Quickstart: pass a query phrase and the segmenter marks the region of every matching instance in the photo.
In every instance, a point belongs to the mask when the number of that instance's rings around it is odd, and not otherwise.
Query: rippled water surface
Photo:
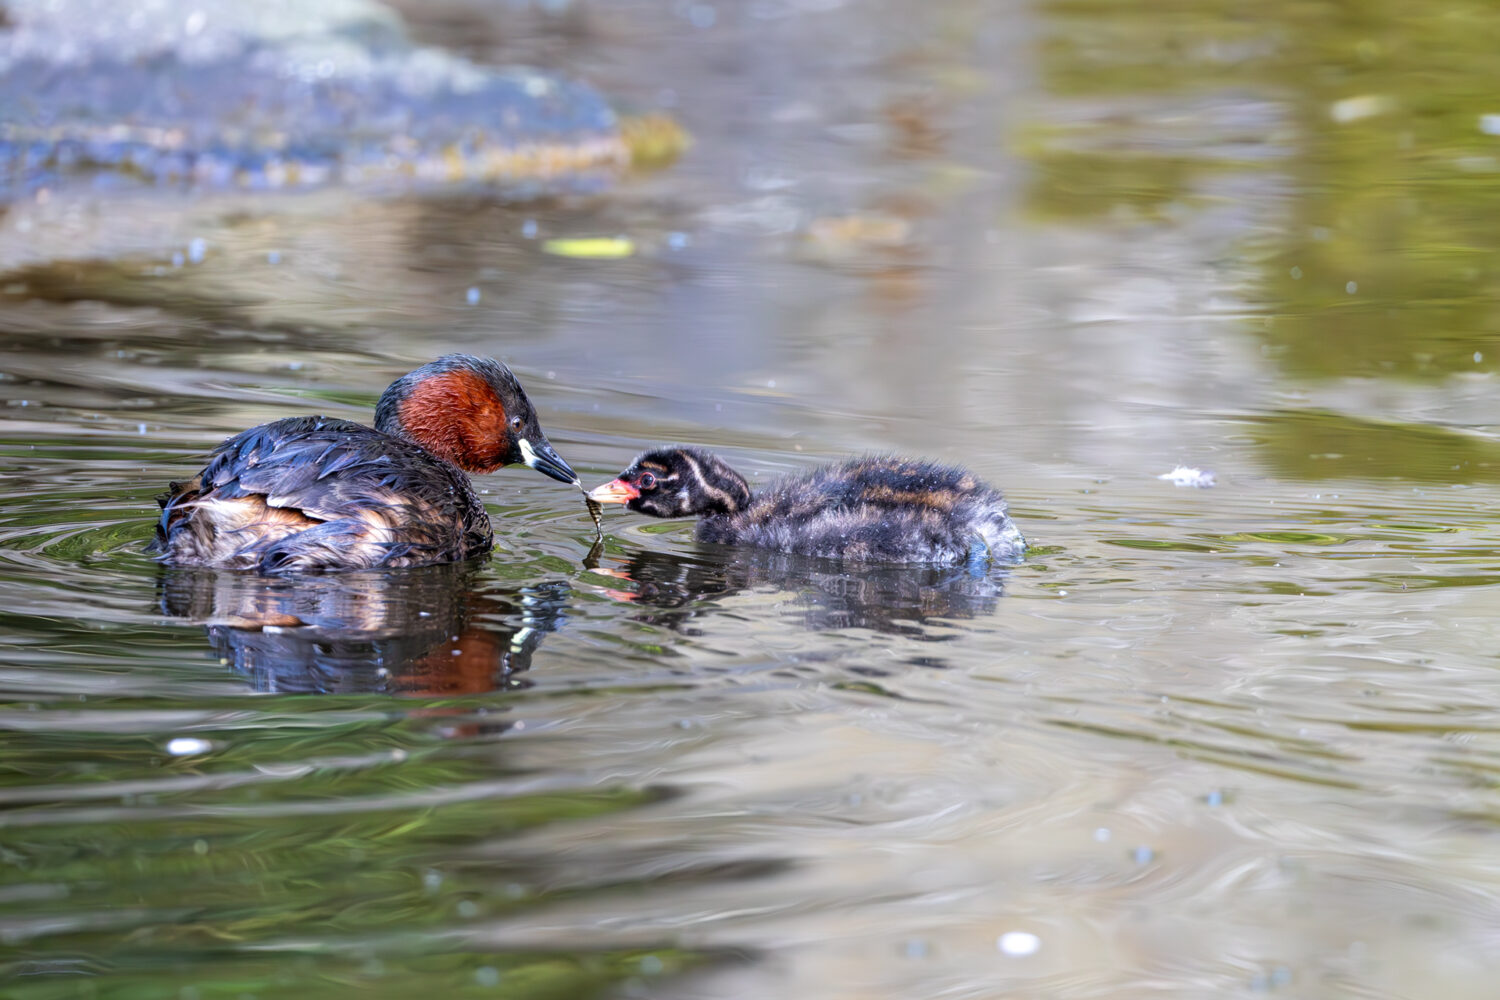
[[[1500,427],[1496,121],[1491,10],[1454,3],[1282,4],[655,2],[404,6],[415,36],[486,63],[528,62],[587,78],[629,108],[672,112],[695,136],[682,161],[595,196],[516,205],[476,192],[233,196],[168,191],[28,198],[0,218],[0,616],[0,980],[13,998],[494,995],[512,997],[1491,997],[1500,966]],[[157,493],[226,435],[263,420],[316,411],[363,421],[391,378],[452,349],[503,357],[525,383],[553,443],[588,482],[602,481],[651,442],[688,441],[719,449],[756,482],[839,455],[889,449],[963,463],[1006,490],[1032,552],[987,578],[932,569],[861,568],[695,546],[688,525],[608,511],[602,556],[577,494],[521,468],[481,478],[500,544],[484,565],[292,580],[161,570],[144,553]],[[626,237],[625,257],[570,257],[571,237]],[[1213,470],[1213,489],[1180,488],[1156,477],[1180,465]]]

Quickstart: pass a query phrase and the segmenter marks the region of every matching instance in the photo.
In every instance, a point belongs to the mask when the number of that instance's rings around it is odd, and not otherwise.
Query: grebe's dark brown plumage
[[[417,566],[468,559],[490,551],[492,531],[487,513],[464,471],[488,472],[509,464],[523,463],[559,481],[576,484],[578,478],[551,447],[520,384],[507,367],[495,360],[449,354],[400,378],[388,388],[377,405],[375,428],[324,416],[288,418],[252,428],[223,442],[194,480],[175,484],[157,500],[163,508],[151,550],[168,564],[282,572]]]
[[[753,495],[743,477],[711,453],[694,448],[663,448],[642,453],[618,478],[593,490],[590,496],[600,503],[616,503],[655,517],[701,516],[694,533],[698,541],[742,545],[829,558],[906,563],[958,563],[981,558],[1005,560],[1021,556],[1026,542],[1008,516],[1002,494],[963,469],[924,461],[882,456],[860,458],[784,478]]]

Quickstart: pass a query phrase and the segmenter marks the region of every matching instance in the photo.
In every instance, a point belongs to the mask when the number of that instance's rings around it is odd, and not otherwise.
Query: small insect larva
[[[596,543],[602,542],[602,505],[588,496],[587,492],[580,483],[579,488],[584,495],[585,504],[589,514],[592,519],[596,529]]]

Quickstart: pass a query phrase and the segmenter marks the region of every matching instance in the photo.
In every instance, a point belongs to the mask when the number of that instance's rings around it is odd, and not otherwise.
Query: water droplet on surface
[[[1012,931],[1002,934],[997,940],[997,948],[1004,954],[1015,957],[1020,957],[1034,954],[1039,950],[1041,942],[1038,936],[1029,932],[1021,931]]]

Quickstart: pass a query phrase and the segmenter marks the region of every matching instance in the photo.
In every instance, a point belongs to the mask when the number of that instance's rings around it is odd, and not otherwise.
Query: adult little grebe
[[[753,496],[744,478],[708,451],[681,447],[652,450],[641,454],[618,478],[593,490],[588,496],[600,503],[616,503],[655,517],[702,516],[694,532],[698,541],[744,545],[815,556],[858,560],[915,563],[949,563],[1017,558],[1025,549],[1024,538],[1008,516],[1002,494],[964,470],[923,461],[880,456],[861,458],[786,477]]]
[[[166,564],[280,572],[417,566],[462,560],[488,552],[493,541],[489,518],[464,471],[487,472],[519,462],[557,480],[577,486],[577,477],[550,445],[519,382],[503,363],[456,353],[445,356],[396,380],[378,400],[375,428],[340,419],[318,416],[286,418],[247,430],[221,443],[197,478],[176,484],[158,498],[162,511],[150,549]]]

